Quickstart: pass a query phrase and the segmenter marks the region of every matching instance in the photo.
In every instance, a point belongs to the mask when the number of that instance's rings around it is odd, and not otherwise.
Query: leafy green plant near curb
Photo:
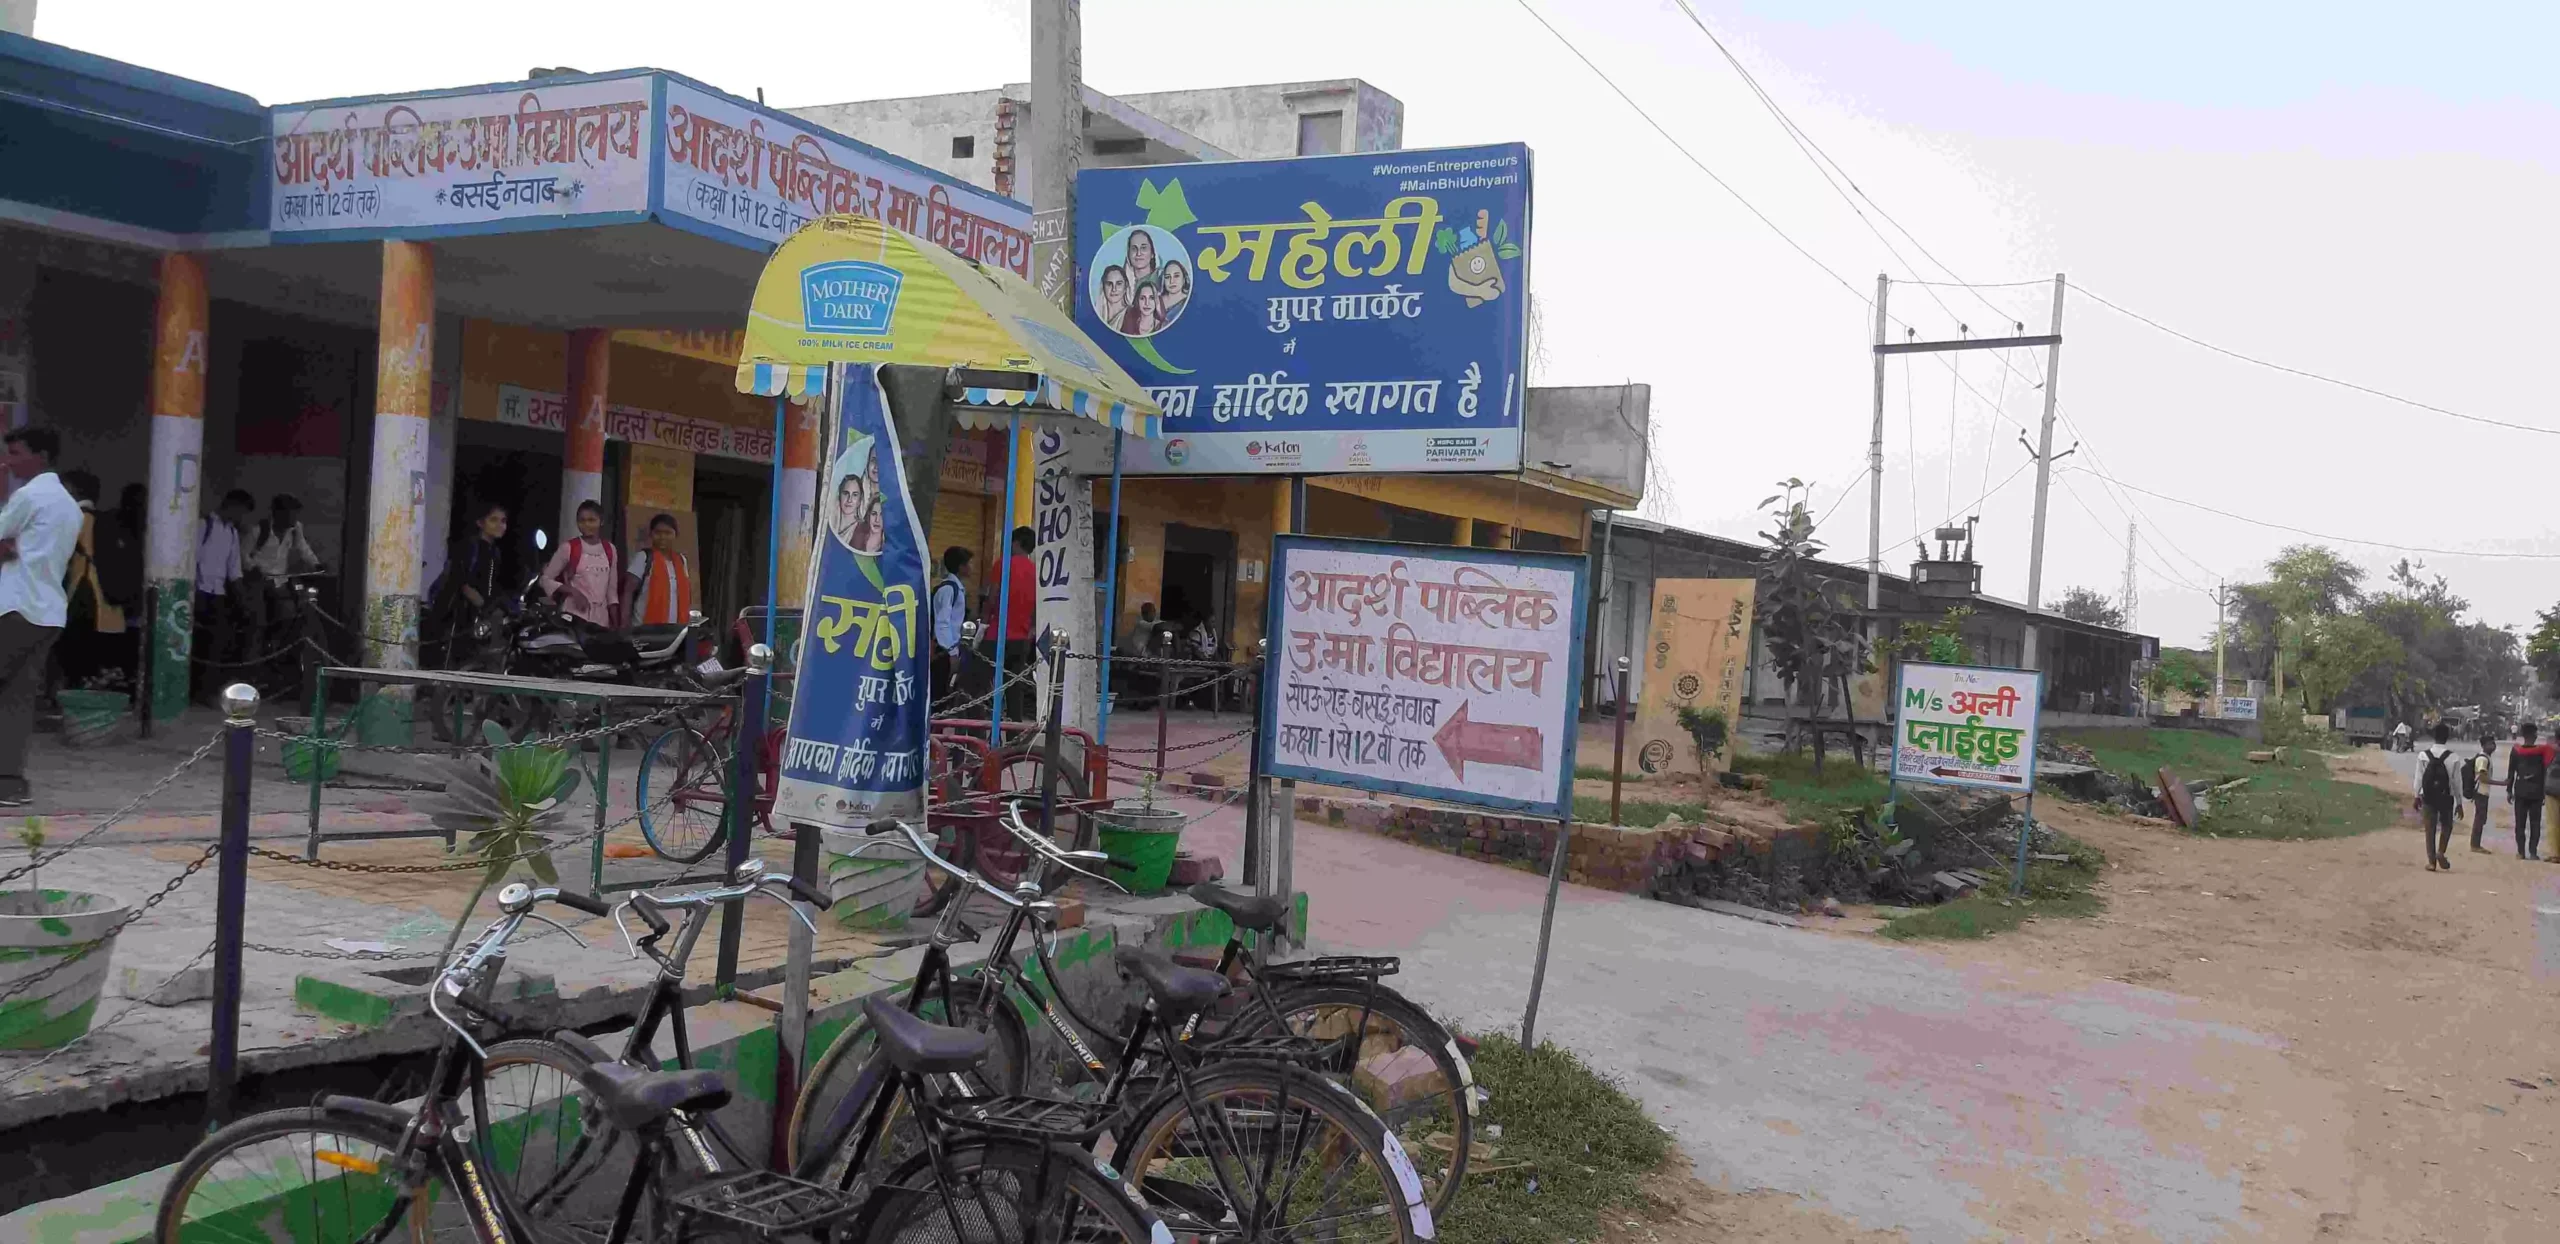
[[[26,851],[29,858],[28,882],[37,915],[49,915],[47,894],[41,882],[40,869],[43,848],[47,840],[43,818],[29,815],[13,835]]]
[[[446,942],[442,956],[449,958],[483,895],[521,863],[544,885],[557,885],[558,871],[549,853],[551,835],[563,826],[569,812],[564,799],[585,777],[569,764],[569,752],[563,747],[511,744],[500,723],[483,722],[484,740],[493,746],[491,752],[450,761],[443,799],[430,806],[430,822],[457,835],[456,852],[480,856],[488,864]]]
[[[1712,783],[1714,779],[1711,762],[1723,754],[1728,739],[1729,724],[1721,708],[1682,707],[1677,712],[1677,722],[1693,741],[1702,783]]]
[[[1490,1174],[1471,1173],[1452,1213],[1436,1226],[1439,1244],[1551,1244],[1597,1238],[1603,1212],[1623,1212],[1639,1203],[1642,1180],[1672,1156],[1672,1140],[1622,1087],[1552,1042],[1527,1051],[1509,1036],[1486,1036],[1471,1064],[1488,1097],[1474,1124],[1478,1144],[1493,1147],[1492,1157],[1473,1159]]]

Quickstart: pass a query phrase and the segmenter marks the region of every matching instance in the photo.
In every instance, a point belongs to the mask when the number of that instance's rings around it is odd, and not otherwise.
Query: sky
[[[2179,644],[2205,639],[2216,580],[2247,581],[2301,530],[2440,552],[2328,541],[2380,579],[2404,555],[2447,577],[2483,621],[2526,628],[2560,597],[2560,421],[2542,358],[2560,325],[2545,287],[2560,258],[2547,218],[2560,186],[2560,81],[2547,72],[2560,6],[2156,2],[2141,6],[1798,0],[1691,0],[1695,10],[1829,164],[1803,151],[1675,0],[1092,0],[1083,7],[1086,83],[1109,93],[1358,76],[1404,101],[1408,148],[1522,140],[1535,151],[1533,270],[1546,384],[1650,383],[1660,465],[1649,515],[1744,539],[1767,526],[1755,506],[1782,479],[1806,480],[1833,558],[1866,556],[1874,279],[1969,281],[2000,288],[1893,287],[1890,334],[1932,340],[2048,329],[2054,273],[2067,273],[2044,599],[2078,584],[2117,594],[2135,521],[2140,629]],[[433,6],[43,0],[38,37],[243,91],[269,104],[518,79],[532,66],[665,67],[783,107],[992,87],[1029,78],[1024,0],[943,0],[938,5],[445,0]],[[2035,477],[2024,444],[2042,418],[2043,351],[1897,357],[1887,363],[1880,533],[1888,569],[1908,564],[1913,534],[1977,513],[1987,592],[2024,599]],[[2234,351],[2535,431],[2490,427],[2250,365],[2179,341],[2099,303],[2099,297]],[[1659,132],[1561,41],[1573,43],[1667,132]]]

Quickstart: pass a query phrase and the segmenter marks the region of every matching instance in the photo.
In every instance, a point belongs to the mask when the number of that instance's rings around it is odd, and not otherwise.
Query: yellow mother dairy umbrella
[[[743,392],[808,396],[821,390],[830,364],[904,364],[1034,373],[1041,379],[1033,398],[1038,404],[1082,415],[1127,432],[1152,437],[1160,434],[1161,408],[1136,381],[1031,287],[1008,272],[975,263],[867,216],[835,215],[814,220],[781,244],[758,279],[735,384]]]

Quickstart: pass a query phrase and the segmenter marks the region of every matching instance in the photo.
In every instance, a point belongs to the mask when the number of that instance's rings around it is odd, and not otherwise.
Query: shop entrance
[[[456,446],[453,507],[444,536],[448,544],[462,536],[481,502],[493,502],[507,509],[508,527],[499,580],[511,590],[521,590],[542,566],[532,542],[535,530],[546,531],[555,549],[562,535],[557,531],[562,479],[562,458],[555,452],[463,442]]]
[[[1166,525],[1160,615],[1176,627],[1178,656],[1191,657],[1203,655],[1185,645],[1196,623],[1206,621],[1218,649],[1208,657],[1222,661],[1230,658],[1235,548],[1235,533],[1170,524]]]
[[[727,461],[705,457],[695,459],[694,501],[698,528],[697,588],[701,610],[718,624],[724,653],[729,646],[730,630],[742,609],[764,605],[771,495],[769,477],[759,464],[739,462],[734,472]],[[743,661],[743,653],[729,655]]]

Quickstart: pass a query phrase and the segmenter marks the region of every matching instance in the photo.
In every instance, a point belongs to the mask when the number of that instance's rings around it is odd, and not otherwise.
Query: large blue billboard
[[[1078,324],[1155,395],[1165,410],[1162,439],[1127,441],[1123,466],[1132,473],[1283,474],[1376,471],[1507,471],[1520,466],[1531,203],[1529,149],[1510,145],[1291,159],[1085,170],[1078,179]]]

